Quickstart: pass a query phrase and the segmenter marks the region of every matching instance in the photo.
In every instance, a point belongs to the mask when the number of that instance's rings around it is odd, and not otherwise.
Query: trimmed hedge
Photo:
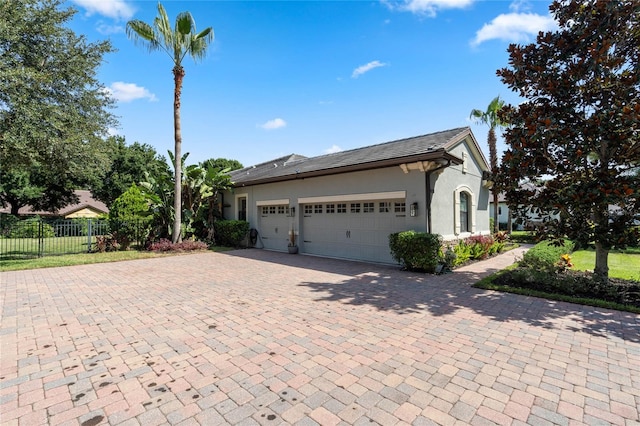
[[[424,271],[430,273],[434,273],[439,261],[439,256],[442,239],[441,235],[412,231],[405,231],[389,235],[389,245],[393,259],[400,263],[406,269],[412,271]]]
[[[249,222],[238,220],[221,220],[214,222],[215,239],[216,245],[232,247],[240,247],[247,234],[249,231]]]

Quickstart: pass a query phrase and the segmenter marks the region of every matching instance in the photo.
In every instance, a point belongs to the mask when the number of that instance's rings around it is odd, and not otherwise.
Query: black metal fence
[[[83,218],[51,220],[37,217],[21,220],[6,216],[0,218],[0,260],[27,258],[66,254],[87,253],[94,251],[97,236],[107,235],[117,230],[111,229],[107,220],[103,219],[87,219]]]

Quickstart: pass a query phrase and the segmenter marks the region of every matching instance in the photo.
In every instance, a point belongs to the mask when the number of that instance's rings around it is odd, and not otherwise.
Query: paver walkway
[[[145,425],[290,424],[310,425],[365,424],[534,424],[638,424],[640,400],[640,316],[470,288],[471,282],[514,261],[514,252],[440,276],[419,275],[389,267],[256,250],[245,250],[226,253],[208,253],[115,263],[1,273],[2,321],[0,328],[0,425],[79,424]]]

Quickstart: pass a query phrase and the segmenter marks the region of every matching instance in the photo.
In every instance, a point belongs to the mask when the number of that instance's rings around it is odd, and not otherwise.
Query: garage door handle
[[[350,235],[350,230],[347,230],[346,233],[346,238],[350,238],[351,234]]]

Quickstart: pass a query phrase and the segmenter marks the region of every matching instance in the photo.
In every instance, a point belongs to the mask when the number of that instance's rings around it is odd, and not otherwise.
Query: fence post
[[[38,222],[38,257],[42,257],[43,253],[43,220],[41,217]]]
[[[87,221],[87,253],[91,253],[92,245],[92,220],[90,217]]]

